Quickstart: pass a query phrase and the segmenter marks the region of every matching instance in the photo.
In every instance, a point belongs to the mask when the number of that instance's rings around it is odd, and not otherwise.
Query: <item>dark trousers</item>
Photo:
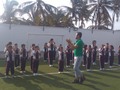
[[[72,60],[72,55],[69,53],[66,54],[67,61],[66,62],[67,66],[71,65],[70,64],[70,60]]]
[[[32,66],[33,60],[33,56],[31,56],[30,59],[30,67],[32,71]]]
[[[20,56],[19,55],[15,55],[15,67],[19,66],[20,64]]]
[[[38,71],[39,64],[39,60],[33,60],[33,73],[37,73]]]
[[[11,71],[11,75],[14,75],[14,61],[7,61],[6,66],[6,75],[9,75],[9,69]]]
[[[110,66],[113,66],[114,58],[114,56],[110,56]]]
[[[96,62],[96,58],[97,54],[95,51],[93,54],[93,63]]]
[[[86,65],[86,61],[87,57],[85,54],[83,57],[83,65]]]
[[[48,52],[44,52],[44,60],[47,60],[48,58]]]
[[[21,71],[25,71],[26,63],[26,58],[25,57],[21,57]]]
[[[105,59],[104,61],[105,57],[104,56],[100,56],[100,68],[104,68],[104,63]]]
[[[108,52],[105,56],[105,62],[108,63],[109,59],[109,54]]]
[[[63,60],[59,60],[58,63],[59,67],[58,65],[58,70],[61,72],[63,72],[64,68],[64,61]]]
[[[90,69],[91,65],[91,58],[89,56],[87,59],[87,69]]]
[[[54,51],[49,51],[48,54],[49,60],[49,64],[52,65],[53,65],[54,53]]]
[[[120,55],[118,55],[118,63],[120,66]]]
[[[53,51],[53,60],[55,60],[56,56],[56,51]]]

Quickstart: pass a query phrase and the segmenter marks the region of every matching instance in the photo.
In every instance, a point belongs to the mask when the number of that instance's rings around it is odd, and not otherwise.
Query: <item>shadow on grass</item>
[[[24,88],[24,90],[42,90],[38,84],[32,83],[32,81],[30,81],[34,78],[28,78],[30,79],[26,78],[5,78],[3,79],[5,83],[10,84],[14,84],[12,85],[16,87],[11,87],[10,85],[11,90],[15,90],[16,90],[17,87],[17,90],[20,90],[19,88]],[[7,87],[8,88],[9,88],[8,84]],[[14,89],[14,88],[15,88],[15,89]]]
[[[119,80],[120,76],[114,75],[112,75],[116,73],[113,71],[102,71],[100,72],[93,72],[94,74],[98,74],[98,75],[110,77],[114,78],[118,78]],[[112,72],[111,73],[113,72],[113,74],[109,74],[108,72]]]

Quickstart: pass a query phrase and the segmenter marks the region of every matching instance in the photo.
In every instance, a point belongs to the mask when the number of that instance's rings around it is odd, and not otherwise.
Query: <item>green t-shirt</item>
[[[84,44],[82,40],[80,39],[76,41],[75,45],[78,46],[75,50],[74,48],[74,56],[78,56],[76,57],[81,56],[83,55],[83,48]]]

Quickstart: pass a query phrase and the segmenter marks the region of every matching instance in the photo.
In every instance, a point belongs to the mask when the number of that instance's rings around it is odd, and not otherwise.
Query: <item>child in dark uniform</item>
[[[110,45],[110,50],[109,54],[110,60],[110,66],[108,67],[112,68],[114,60],[114,53],[115,53],[113,45]]]
[[[86,53],[87,49],[87,45],[84,45],[83,52],[83,66],[86,66],[87,56],[87,51]]]
[[[59,73],[63,72],[64,68],[64,56],[63,47],[60,47],[60,50],[58,52],[58,72],[59,70],[58,74]]]
[[[32,65],[33,59],[32,52],[34,51],[35,45],[36,44],[32,44],[32,46],[30,50],[30,67],[32,71]]]
[[[91,65],[92,54],[92,50],[91,45],[89,45],[87,51],[87,64],[86,68],[87,66],[87,71],[90,71]]]
[[[13,46],[8,46],[6,52],[5,51],[6,63],[6,77],[8,77],[9,73],[9,69],[11,71],[11,75],[14,76],[14,53],[12,47]]]
[[[105,64],[108,64],[109,58],[109,43],[106,43],[105,50]]]
[[[35,50],[32,52],[33,60],[33,65],[32,63],[33,67],[33,73],[34,77],[36,75],[38,75],[38,70],[40,57],[40,50],[38,46],[35,46]]]
[[[120,47],[119,45],[118,56],[118,66],[120,66]]]
[[[21,47],[20,55],[21,57],[21,69],[20,73],[25,73],[26,62],[27,56],[27,51],[25,47],[25,44],[22,44]]]
[[[66,65],[67,63],[66,67],[70,67],[70,60],[72,60],[72,50],[69,45],[68,45],[65,51],[66,53],[66,60],[67,58]]]
[[[44,61],[47,61],[48,59],[48,47],[46,42],[44,45],[44,50],[43,48],[44,54]]]
[[[100,66],[100,70],[104,70],[104,66],[105,58],[105,45],[101,45],[103,46],[99,49],[99,54]]]
[[[93,65],[96,65],[96,61],[97,53],[97,48],[96,41],[95,39],[92,43],[92,59]]]
[[[15,59],[15,68],[19,68],[18,67],[20,64],[20,51],[18,47],[17,42],[14,46],[14,50],[15,56],[14,55]]]
[[[53,39],[50,39],[49,43],[48,44],[48,54],[49,66],[52,67],[53,66],[54,54],[54,47],[55,47],[54,43],[55,43]]]

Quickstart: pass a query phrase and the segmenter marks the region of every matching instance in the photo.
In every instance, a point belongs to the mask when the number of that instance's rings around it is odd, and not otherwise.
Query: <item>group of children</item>
[[[34,44],[32,44],[30,50],[26,50],[25,44],[22,44],[20,49],[17,44],[12,45],[12,42],[9,42],[6,46],[4,50],[6,61],[6,76],[10,75],[9,74],[9,69],[11,72],[12,77],[14,74],[14,67],[16,68],[20,67],[20,73],[25,73],[26,62],[28,58],[30,60],[30,64],[31,70],[32,71],[34,76],[37,75],[38,75],[38,71],[39,63],[41,56],[41,52],[39,46],[37,46]],[[91,69],[91,65],[96,65],[97,56],[99,56],[99,60],[100,70],[104,70],[105,64],[107,64],[109,63],[110,68],[112,68],[114,60],[114,56],[115,50],[114,52],[114,47],[108,43],[106,45],[102,45],[98,50],[95,39],[92,43],[92,45],[84,45],[83,52],[83,61],[82,65],[86,67],[87,71],[90,71]],[[48,64],[51,68],[53,65],[53,61],[56,60],[56,55],[58,55],[58,71],[59,73],[63,72],[65,64],[66,63],[66,67],[70,67],[71,65],[71,60],[73,64],[74,62],[74,56],[73,51],[68,44],[64,51],[64,49],[61,44],[60,44],[57,48],[53,39],[49,39],[51,40],[49,42],[44,44],[44,51],[43,49],[44,55],[44,60],[49,62],[48,63]],[[119,45],[118,56],[118,64],[120,67],[120,47]],[[65,61],[66,59],[66,62]]]
[[[22,44],[20,49],[19,49],[17,44],[13,44],[15,45],[13,47],[12,42],[9,42],[6,46],[4,50],[6,61],[6,70],[5,75],[6,73],[6,78],[9,74],[9,71],[11,71],[11,75],[14,76],[14,67],[16,68],[20,67],[20,73],[24,73],[23,74],[25,73],[26,62],[28,58],[28,51],[26,49],[25,44]],[[37,75],[38,73],[37,74],[38,70],[40,55],[40,51],[38,46],[35,46],[35,44],[31,45],[33,46],[29,52],[30,52],[31,65],[31,69],[33,73],[33,75]]]

